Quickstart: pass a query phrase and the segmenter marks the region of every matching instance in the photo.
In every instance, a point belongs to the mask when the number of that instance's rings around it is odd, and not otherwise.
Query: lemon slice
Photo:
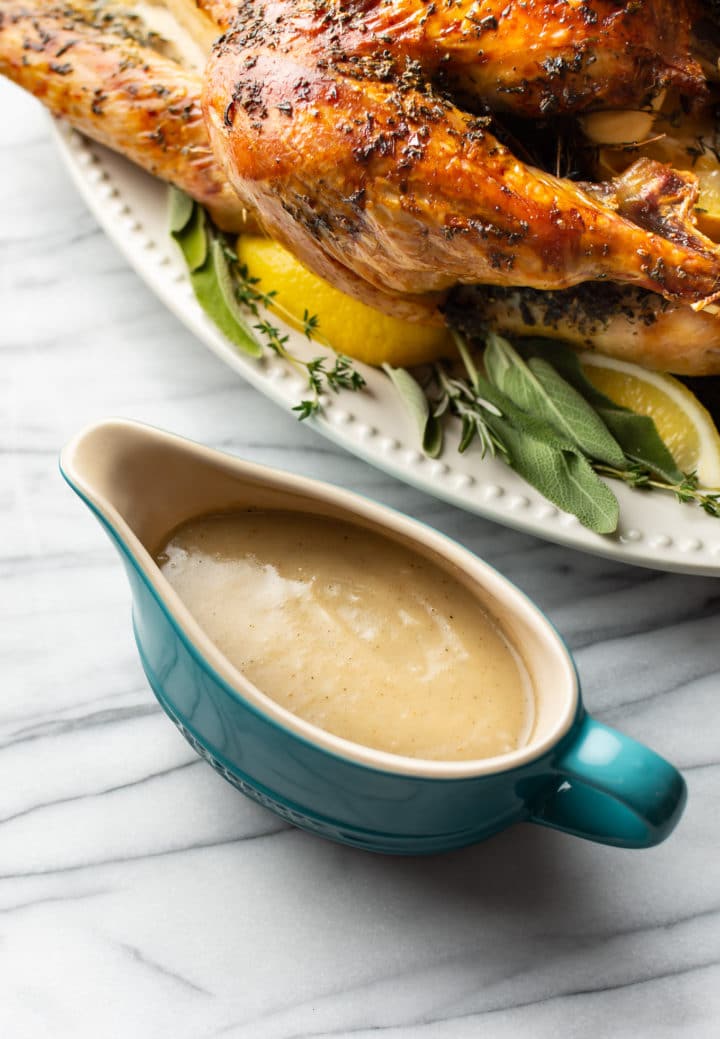
[[[699,195],[697,200],[695,212],[699,229],[715,241],[720,241],[720,168],[716,162],[704,164],[700,169],[695,171],[699,181]],[[698,160],[699,164],[704,160]]]
[[[585,374],[597,389],[618,404],[639,413],[652,417],[660,435],[671,452],[679,468],[684,472],[696,471],[699,483],[705,487],[720,487],[720,435],[711,416],[691,391],[678,380],[669,375],[648,371],[634,364],[592,353],[583,353],[580,358]]]
[[[407,367],[426,363],[454,354],[452,339],[446,328],[409,322],[385,314],[352,298],[305,268],[289,251],[273,240],[257,236],[242,236],[237,243],[238,258],[251,276],[259,279],[258,289],[265,292],[275,291],[275,301],[302,327],[304,312],[317,316],[319,337],[331,344],[335,351],[375,367],[387,363],[396,367]]]

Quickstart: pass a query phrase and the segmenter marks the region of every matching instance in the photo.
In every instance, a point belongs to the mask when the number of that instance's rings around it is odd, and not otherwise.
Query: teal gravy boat
[[[132,589],[134,631],[143,666],[159,703],[194,749],[236,788],[296,826],[333,840],[377,852],[413,854],[439,852],[474,843],[516,822],[528,821],[619,847],[649,847],[663,840],[677,823],[686,801],[686,785],[677,770],[647,747],[588,716],[583,707],[574,662],[547,618],[516,588],[466,549],[422,524],[341,489],[239,460],[152,428],[119,420],[104,422],[80,433],[63,450],[60,467],[66,480],[97,517],[121,555]],[[292,510],[341,519],[391,538],[438,562],[476,590],[519,650],[532,677],[536,699],[536,721],[529,743],[515,751],[492,759],[444,762],[405,758],[352,743],[320,729],[286,711],[250,683],[207,638],[155,564],[153,556],[176,525],[200,514],[248,508]]]

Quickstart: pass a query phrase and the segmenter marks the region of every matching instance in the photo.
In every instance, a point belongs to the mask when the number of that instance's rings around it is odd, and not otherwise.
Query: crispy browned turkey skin
[[[508,110],[529,116],[585,110],[594,107],[617,108],[642,106],[666,86],[674,86],[686,94],[704,93],[705,83],[700,65],[690,53],[690,20],[683,0],[626,1],[604,0],[570,3],[565,0],[538,0],[530,3],[519,0],[457,0],[453,4],[395,0],[390,4],[361,0],[357,7],[367,10],[365,27],[377,36],[393,35],[393,44],[432,75],[442,74],[454,89],[483,99],[494,111]],[[374,43],[364,34],[366,53],[374,52]],[[363,41],[357,47],[363,54]]]
[[[705,79],[700,63],[690,52],[690,13],[683,0],[630,0],[589,0],[585,3],[570,3],[566,0],[513,0],[456,0],[452,3],[417,0],[395,0],[391,3],[357,0],[353,3],[316,3],[320,15],[339,7],[348,27],[357,34],[349,46],[356,59],[377,54],[377,40],[388,50],[400,48],[407,57],[421,62],[427,74],[441,75],[456,88],[481,98],[492,108],[531,115],[585,110],[592,107],[613,108],[639,108],[655,97],[663,87],[674,86],[688,95],[703,94]],[[244,3],[237,0],[194,0],[218,25],[229,28]]]
[[[451,3],[410,0],[394,0],[390,3],[371,0],[337,3],[331,1],[313,5],[324,18],[338,8],[346,27],[347,52],[357,60],[378,55],[378,39],[385,49],[421,63],[427,75],[440,76],[459,90],[481,98],[494,110],[509,110],[528,115],[578,111],[598,106],[607,108],[642,107],[664,87],[673,86],[686,94],[703,94],[706,75],[690,49],[690,14],[683,1],[671,0],[589,0],[572,4],[565,0],[455,0]],[[236,13],[248,5],[238,0],[194,0],[219,25],[229,28]]]
[[[639,285],[680,302],[703,305],[720,293],[720,255],[714,243],[697,233],[688,218],[683,234],[663,235],[661,223],[644,207],[644,227],[621,215],[611,193],[602,201],[576,185],[525,165],[494,137],[483,120],[454,105],[436,85],[438,50],[434,38],[427,38],[425,50],[394,28],[399,10],[430,9],[419,0],[387,4],[377,0],[319,4],[315,0],[251,0],[242,6],[230,30],[217,44],[206,73],[204,102],[215,152],[223,160],[230,180],[257,208],[270,233],[286,243],[312,267],[325,275],[323,261],[344,265],[369,284],[407,293],[442,291],[459,282],[562,289],[586,280],[607,279]],[[426,24],[446,25],[447,67],[453,69],[453,45],[465,39],[456,9],[438,5]],[[576,5],[522,4],[546,29]],[[642,36],[645,23],[629,10],[665,8],[663,3],[623,5],[600,3],[592,6],[632,20]],[[677,226],[688,209],[684,198],[677,198]],[[520,83],[517,96],[524,108],[527,102]],[[612,94],[613,86],[603,77],[600,86]],[[475,4],[480,14],[496,5]]]
[[[154,49],[140,21],[112,16],[111,10],[87,0],[42,4],[20,0],[0,0],[0,71],[36,96],[53,112],[89,136],[123,154],[154,175],[173,182],[206,206],[220,226],[233,231],[246,227],[245,208],[216,163],[210,145],[200,104],[201,76]]]
[[[210,208],[217,222],[228,230],[244,227],[248,201],[256,201],[269,228],[322,276],[376,307],[413,320],[441,320],[437,307],[453,283],[486,282],[465,301],[496,327],[515,334],[552,334],[663,370],[693,373],[720,372],[720,321],[687,305],[703,304],[718,292],[718,249],[694,228],[695,177],[644,159],[611,182],[578,186],[524,165],[495,140],[480,112],[511,110],[524,116],[643,104],[668,85],[687,95],[702,95],[718,46],[706,40],[702,70],[690,51],[697,48],[698,1],[692,0],[695,39],[689,43],[687,6],[682,0],[620,0],[422,3],[418,0],[331,2],[297,0],[264,4],[234,0],[154,0],[177,14],[203,48],[235,19],[234,27],[218,45],[205,99],[218,151],[243,199],[230,186],[200,118],[201,76],[178,63],[142,26],[129,0],[0,0],[0,69],[89,135],[179,186]]]

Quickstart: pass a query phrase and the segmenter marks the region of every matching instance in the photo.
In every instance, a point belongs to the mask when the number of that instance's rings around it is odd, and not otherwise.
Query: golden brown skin
[[[662,89],[670,85],[687,94],[703,94],[706,77],[691,50],[691,19],[685,0],[593,0],[572,4],[563,0],[456,0],[452,3],[417,0],[393,0],[388,4],[362,0],[349,4],[329,1],[317,8],[339,8],[347,17],[346,39],[353,54],[364,57],[376,54],[378,38],[393,53],[421,63],[427,75],[442,75],[453,86],[483,99],[494,111],[508,110],[529,116],[585,110],[594,106],[606,108],[643,107]],[[228,28],[245,0],[179,0],[202,8],[221,28]]]
[[[148,0],[153,4],[166,8],[172,13],[179,23],[185,27],[198,44],[209,52],[211,46],[228,25],[236,13],[241,0]]]
[[[140,32],[126,22],[91,21],[98,4],[51,3],[42,5],[14,0],[0,0],[0,72],[34,94],[56,115],[66,118],[74,127],[96,140],[122,153],[149,172],[173,183],[207,207],[217,223],[228,231],[246,227],[246,210],[220,171],[212,153],[200,106],[201,77],[147,46]]]
[[[0,24],[0,67],[85,132],[188,191],[213,209],[216,220],[229,229],[243,227],[245,210],[216,167],[196,116],[200,81],[151,48],[140,27],[121,20],[97,22],[98,3],[82,0],[62,4],[0,0],[0,15],[14,30]],[[502,49],[513,23],[520,32],[519,5],[465,4],[444,12],[446,30],[420,22],[431,6],[394,0],[392,5],[358,4],[377,32],[392,27],[410,60],[427,60],[428,40],[452,55],[454,89],[492,95],[491,70],[496,76],[495,106],[544,111],[629,103],[671,81],[690,93],[699,89],[695,64],[685,57],[685,23],[680,6],[657,3],[635,35],[624,4],[585,4],[587,10],[607,9],[599,31],[582,33],[593,21],[578,13],[583,5],[525,4],[547,19],[555,8],[561,18],[551,26],[543,21],[544,38],[535,22],[531,39],[525,27],[520,42]],[[526,289],[477,288],[467,314],[476,313],[479,299],[488,322],[506,333],[554,336],[662,370],[696,375],[720,370],[720,321],[631,288],[593,284],[553,294]],[[656,164],[635,166],[611,183],[586,186],[589,199],[682,248],[703,253],[709,247],[691,225],[694,179]],[[284,239],[306,262],[340,287],[376,307],[412,320],[438,320],[438,294],[418,295],[414,284],[403,294],[371,283],[309,235],[304,222],[287,224]],[[158,0],[181,17],[203,47],[238,8],[237,0]],[[492,19],[501,7],[503,35],[484,29],[484,54],[492,56],[476,64],[477,34],[459,23],[480,8]],[[359,34],[357,60],[364,67],[349,77],[361,85],[372,53],[367,34]],[[72,70],[55,72],[50,57],[63,65],[64,32],[74,37]],[[194,106],[189,126],[176,127],[178,98]],[[624,78],[606,74],[620,43],[620,61],[627,59]],[[660,23],[669,27],[656,53],[650,45]],[[450,240],[469,232],[451,223],[442,232]],[[101,95],[103,118],[91,105]],[[528,72],[530,61],[536,62],[534,79]],[[544,174],[527,171],[545,181],[553,181]],[[564,39],[558,29],[559,23],[568,27]],[[586,61],[594,45],[594,62]],[[392,147],[405,147],[399,137]],[[168,93],[155,88],[169,84]],[[450,110],[440,98],[441,111]],[[119,67],[129,61],[135,69]]]
[[[706,313],[698,313],[685,306],[665,302],[660,296],[630,287],[610,284],[589,283],[554,294],[527,288],[506,288],[475,286],[460,289],[449,301],[448,314],[454,325],[471,335],[489,327],[505,335],[519,337],[536,336],[563,341],[579,349],[590,349],[658,371],[697,376],[720,373],[720,320]]]
[[[181,0],[188,4],[193,4],[220,28],[224,29],[227,27],[237,11],[238,7],[242,0]]]
[[[200,107],[201,76],[151,48],[141,22],[122,16],[122,7],[83,0],[48,5],[20,0],[0,0],[0,71],[35,95],[55,114],[62,117],[86,135],[120,153],[149,172],[175,184],[207,207],[216,223],[224,230],[256,232],[261,229],[254,211],[238,197],[211,151]],[[407,320],[442,325],[443,319],[437,308],[440,294],[410,297],[371,286],[341,264],[319,255],[315,265],[332,283],[381,310]],[[213,0],[180,0],[165,4],[179,17],[186,6],[185,24],[192,27],[194,17],[220,16],[223,5]]]
[[[593,0],[572,4],[562,0],[456,0],[452,3],[394,0],[388,4],[362,0],[354,4],[338,4],[344,11],[358,9],[367,30],[350,43],[354,54],[376,53],[375,39],[392,36],[391,49],[421,63],[427,75],[444,74],[449,84],[485,101],[494,112],[507,110],[529,116],[579,111],[594,107],[612,108],[641,107],[669,84],[688,94],[703,93],[705,85],[702,69],[690,53],[690,21],[684,0]]]
[[[327,277],[322,261],[342,265],[376,288],[411,294],[442,291],[459,282],[560,289],[588,280],[605,279],[636,284],[683,303],[704,305],[720,294],[720,252],[689,224],[685,234],[664,235],[661,220],[652,232],[613,211],[618,202],[595,199],[578,185],[524,165],[489,132],[485,121],[459,109],[431,86],[425,68],[409,58],[390,33],[382,37],[363,31],[374,11],[395,11],[398,5],[369,0],[320,6],[312,0],[247,0],[230,30],[217,44],[206,74],[204,101],[213,147],[237,191],[255,207],[269,232],[289,246],[306,264]],[[692,193],[692,176],[684,185]]]
[[[205,55],[209,54],[211,48],[221,31],[214,17],[217,4],[207,0],[148,0],[153,6],[167,9],[175,19],[186,31]]]

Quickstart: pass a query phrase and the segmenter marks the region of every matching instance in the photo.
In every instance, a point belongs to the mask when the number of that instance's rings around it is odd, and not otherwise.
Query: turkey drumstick
[[[359,99],[355,123],[333,117],[332,103],[322,117],[310,113],[307,153],[318,169],[318,182],[285,198],[280,181],[269,188],[271,214],[280,211],[281,236],[305,261],[338,286],[382,310],[414,320],[437,320],[437,295],[418,296],[419,289],[438,280],[437,243],[451,257],[461,247],[471,255],[484,252],[489,275],[501,287],[477,290],[467,301],[468,310],[481,311],[490,325],[510,333],[555,335],[663,370],[697,373],[720,371],[720,321],[677,303],[666,305],[659,296],[642,296],[634,287],[608,284],[618,273],[606,277],[609,298],[590,284],[559,294],[518,287],[529,270],[536,283],[562,282],[562,267],[570,259],[572,276],[593,257],[610,262],[610,248],[597,223],[585,228],[591,255],[585,256],[581,240],[587,211],[572,208],[574,198],[606,222],[680,258],[674,281],[683,281],[684,257],[707,262],[703,274],[712,290],[717,248],[695,232],[690,216],[694,194],[694,178],[655,163],[635,166],[613,182],[580,187],[523,166],[492,140],[485,120],[463,115],[448,102],[444,87],[435,97],[413,58],[403,64],[397,89],[386,94],[395,110],[385,114],[384,132],[373,125],[361,106],[365,82],[376,83],[397,70],[390,48],[417,47],[421,28],[417,5],[407,0],[393,0],[393,4],[343,4],[345,24],[351,25],[354,11],[361,10],[367,27],[395,11],[394,25],[384,24],[385,55],[374,70],[372,62],[377,33],[356,33],[359,57],[331,50],[316,57],[318,74],[326,63],[328,101],[336,102],[343,92]],[[177,184],[212,210],[215,221],[228,230],[245,228],[245,204],[238,199],[212,153],[199,112],[201,75],[156,52],[162,42],[145,33],[132,7],[116,18],[119,5],[78,0],[65,3],[0,0],[0,70],[37,95],[47,106],[88,134],[158,175]],[[683,5],[654,4],[673,29],[654,58],[650,38],[655,21],[634,4],[645,23],[634,43],[642,75],[621,89],[649,92],[670,81],[695,89],[693,61],[683,57],[685,45]],[[558,77],[568,62],[559,25],[553,34],[545,24],[545,46],[553,35],[557,49],[544,58],[535,46],[537,61],[547,63],[528,91],[517,90],[519,108],[545,96],[539,88],[544,74],[562,103],[581,108],[621,87],[604,79],[586,57],[585,101],[578,101],[580,79]],[[323,214],[323,195],[338,176],[332,151],[320,154],[327,137],[313,135],[313,121],[342,141],[352,138],[365,184],[339,201],[350,210],[344,222],[342,210]],[[166,0],[159,2],[181,17],[202,49],[240,11],[240,4],[226,0]],[[238,108],[254,120],[259,152],[276,146],[264,130],[262,90],[253,54],[246,54],[222,119],[232,121]],[[438,186],[438,211],[423,209],[422,184],[413,166],[427,148],[421,119],[429,121],[428,137],[440,123],[445,135],[444,167],[434,173]],[[537,191],[546,244],[557,240],[548,257],[532,257],[533,237],[529,228],[504,226],[506,197],[510,211],[519,204],[514,194]],[[463,62],[457,11],[463,9],[471,26],[478,10],[489,11],[493,5],[455,5],[446,36],[455,56],[454,87],[465,94],[482,90],[472,62]],[[496,207],[485,221],[453,204],[457,198],[468,208],[487,204],[482,163],[476,182],[466,176],[479,157],[489,163]],[[372,219],[378,224],[380,257],[353,269],[358,251],[373,254],[372,243],[352,244]],[[318,84],[296,71],[285,86],[300,110]],[[629,48],[629,5],[616,3],[602,7],[616,11],[615,40],[620,29]],[[672,280],[662,255],[641,276],[661,284]],[[590,21],[603,4],[591,0],[585,5],[562,5],[565,19],[576,19],[582,7]],[[278,98],[279,128],[285,131],[295,111],[293,102]],[[572,242],[563,246],[565,212],[546,205],[553,198],[569,207]],[[386,210],[378,209],[379,192],[372,179],[385,170]],[[403,291],[391,293],[384,275],[385,253],[390,257],[389,273],[403,285]],[[494,162],[502,159],[512,174],[506,191]],[[559,5],[524,3],[522,9],[548,12]],[[502,42],[498,34],[486,38],[486,53]],[[309,156],[294,156],[301,177]],[[607,13],[602,39],[613,39]],[[496,51],[503,85],[511,83]],[[334,222],[342,233],[328,249]],[[515,8],[510,2],[499,13],[506,20]],[[332,76],[344,63],[352,74]],[[607,318],[599,313],[602,300],[607,303]],[[451,262],[449,283],[459,262]],[[412,263],[418,267],[420,279],[414,279]],[[647,267],[650,252],[638,260]],[[596,303],[588,311],[588,293]],[[439,20],[432,31],[439,40]],[[409,189],[419,192],[417,205]]]
[[[149,172],[173,183],[207,207],[219,226],[227,230],[240,230],[247,226],[247,210],[225,178],[213,156],[200,105],[201,76],[148,46],[132,22],[113,21],[97,4],[70,3],[30,4],[19,0],[0,0],[0,72],[37,96],[45,106],[91,138],[123,154]]]
[[[652,180],[657,191],[633,208],[624,186],[606,186],[600,199],[577,185],[521,163],[489,130],[486,119],[462,110],[431,82],[436,50],[429,46],[428,67],[408,56],[401,32],[397,46],[394,25],[396,9],[410,4],[365,0],[337,3],[314,0],[249,0],[242,4],[230,29],[217,43],[205,73],[204,104],[214,151],[240,195],[256,207],[266,228],[319,273],[324,273],[319,257],[348,268],[369,284],[411,294],[444,290],[457,283],[520,285],[555,290],[597,278],[632,283],[679,302],[704,306],[720,295],[720,250],[694,229],[691,213],[695,184],[692,175],[675,176],[671,186],[657,163]],[[450,9],[438,5],[437,17]]]

